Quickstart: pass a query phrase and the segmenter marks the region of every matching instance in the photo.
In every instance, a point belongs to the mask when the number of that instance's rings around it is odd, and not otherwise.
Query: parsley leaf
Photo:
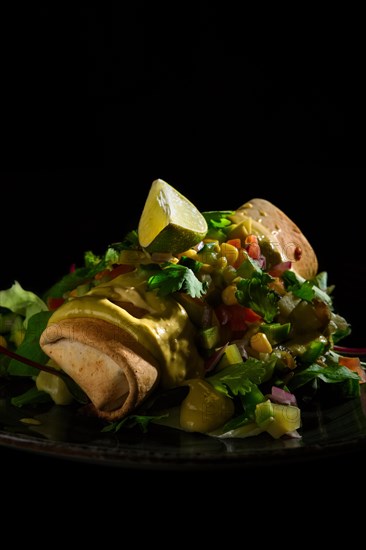
[[[268,274],[261,272],[254,272],[250,279],[242,279],[237,285],[236,298],[240,304],[250,308],[263,317],[264,320],[268,323],[272,322],[277,313],[277,305],[279,298],[276,292],[275,292],[268,287],[267,283],[273,279]]]
[[[184,265],[168,263],[161,264],[162,270],[159,272],[149,277],[147,284],[149,290],[157,289],[160,296],[166,296],[170,294],[181,290],[193,297],[201,297],[206,291],[207,287],[207,283],[203,283],[197,278],[192,270]]]

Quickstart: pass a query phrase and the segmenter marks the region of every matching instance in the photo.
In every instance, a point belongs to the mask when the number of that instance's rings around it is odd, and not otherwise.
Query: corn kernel
[[[238,258],[239,253],[238,249],[234,246],[228,243],[222,243],[221,246],[221,252],[222,256],[226,257],[229,264],[230,265],[234,265]]]
[[[181,256],[185,256],[194,260],[198,259],[197,258],[197,251],[192,248],[188,250],[181,254],[179,255]]]
[[[250,344],[253,349],[259,353],[271,353],[272,351],[272,347],[267,337],[264,333],[258,332],[252,336],[250,340]]]
[[[216,268],[218,269],[225,270],[228,265],[227,258],[223,256],[222,256],[218,258],[216,262]]]
[[[215,252],[219,252],[220,250],[220,244],[218,240],[216,239],[210,239],[208,238],[203,240],[204,244],[209,244],[214,243],[213,249]]]
[[[200,268],[200,273],[212,273],[214,270],[214,266],[213,266],[209,264],[205,263]]]
[[[235,295],[238,288],[234,285],[229,285],[222,291],[221,296],[222,300],[225,305],[234,305],[238,303]]]

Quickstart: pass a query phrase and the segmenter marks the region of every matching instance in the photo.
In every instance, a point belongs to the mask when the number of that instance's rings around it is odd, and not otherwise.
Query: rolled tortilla
[[[97,416],[110,420],[121,418],[134,411],[146,398],[158,383],[164,389],[177,386],[187,378],[203,376],[203,361],[195,345],[196,332],[183,306],[171,297],[162,297],[146,290],[146,270],[136,270],[117,277],[92,289],[86,295],[69,299],[54,312],[40,338],[40,346],[46,354],[84,390],[93,405],[88,409]]]
[[[64,319],[46,328],[41,337],[40,344],[45,353],[57,363],[85,392],[91,400],[89,409],[92,414],[110,421],[124,417],[136,409],[155,387],[158,382],[160,373],[158,362],[146,349],[121,328],[103,320],[92,318]]]
[[[291,261],[293,270],[306,279],[311,279],[317,274],[318,268],[318,261],[315,252],[306,237],[295,223],[282,211],[272,203],[264,199],[258,198],[254,198],[244,204],[236,210],[235,215],[237,221],[246,216],[252,219],[255,223],[255,228],[257,233],[262,233],[273,245],[280,253],[283,261]]]

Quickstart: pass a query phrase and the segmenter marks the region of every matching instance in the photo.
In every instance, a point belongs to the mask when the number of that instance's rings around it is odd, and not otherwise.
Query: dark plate
[[[0,445],[8,448],[94,464],[111,465],[127,468],[172,469],[198,469],[259,466],[288,461],[300,461],[366,449],[366,385],[362,385],[361,399],[349,400],[339,405],[325,407],[315,406],[302,412],[301,439],[285,439],[275,440],[266,434],[245,439],[220,440],[198,434],[191,434],[156,425],[150,427],[148,433],[142,433],[141,429],[126,430],[113,434],[102,431],[98,420],[83,416],[69,407],[54,406],[43,411],[17,408],[9,404],[8,399],[0,399]],[[32,418],[40,422],[36,425],[24,424],[23,418]]]

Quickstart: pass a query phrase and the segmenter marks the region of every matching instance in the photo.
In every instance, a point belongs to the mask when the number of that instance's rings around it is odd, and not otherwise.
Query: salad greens
[[[215,437],[246,437],[265,432],[274,437],[301,437],[301,409],[310,401],[336,395],[338,400],[357,398],[360,394],[360,384],[366,381],[364,366],[357,357],[349,358],[338,353],[335,344],[351,332],[348,322],[333,310],[332,295],[333,287],[328,285],[326,272],[318,273],[312,280],[305,280],[296,273],[288,262],[280,261],[274,268],[266,258],[267,243],[252,234],[237,237],[237,228],[231,218],[233,211],[203,212],[208,228],[207,236],[200,244],[177,256],[148,254],[140,247],[136,230],[129,232],[122,242],[110,244],[102,257],[86,251],[83,266],[74,267],[41,296],[23,288],[16,280],[11,288],[0,292],[0,380],[24,379],[29,381],[29,387],[22,393],[13,397],[11,402],[16,408],[31,403],[35,406],[41,403],[68,405],[72,402],[83,406],[88,400],[81,388],[54,364],[40,347],[39,340],[53,312],[65,302],[87,294],[100,284],[113,280],[120,274],[135,270],[145,274],[147,291],[162,297],[170,296],[177,300],[186,310],[196,334],[195,342],[204,366],[203,381],[187,380],[178,387],[165,390],[157,389],[132,415],[106,424],[102,431],[117,431],[138,425],[146,432],[150,423],[161,423],[175,428],[202,432]],[[64,383],[64,401],[57,393],[54,382],[56,378]]]

